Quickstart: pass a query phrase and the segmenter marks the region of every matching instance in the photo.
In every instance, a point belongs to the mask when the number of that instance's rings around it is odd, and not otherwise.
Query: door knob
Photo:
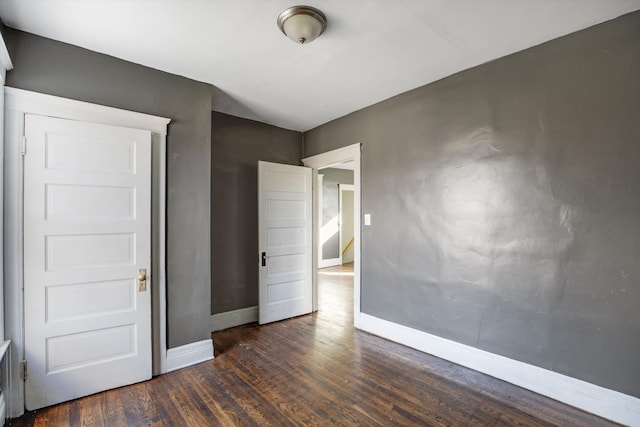
[[[138,276],[137,275],[138,284],[138,288],[139,292],[147,291],[146,290],[146,269],[139,269]]]

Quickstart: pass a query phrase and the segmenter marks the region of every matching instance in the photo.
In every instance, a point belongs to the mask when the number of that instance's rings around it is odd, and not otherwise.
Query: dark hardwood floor
[[[352,276],[348,268],[322,269],[320,276],[320,309],[318,313],[264,326],[253,324],[213,333],[217,359],[154,378],[150,381],[98,394],[30,413],[9,422],[10,426],[212,426],[216,425],[289,426],[324,425],[393,426],[397,425],[430,426],[551,426],[596,426],[615,425],[597,417],[485,375],[353,329],[352,324]]]

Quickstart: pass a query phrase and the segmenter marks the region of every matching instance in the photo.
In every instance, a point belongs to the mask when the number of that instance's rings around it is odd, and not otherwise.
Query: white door
[[[312,168],[270,163],[261,161],[258,165],[259,184],[258,199],[259,225],[259,323],[264,324],[312,312]]]
[[[31,115],[25,115],[25,132],[27,143],[24,168],[24,276],[25,352],[28,370],[25,386],[26,407],[31,410],[105,390],[149,379],[151,374],[150,250],[150,195],[151,133],[147,131]]]

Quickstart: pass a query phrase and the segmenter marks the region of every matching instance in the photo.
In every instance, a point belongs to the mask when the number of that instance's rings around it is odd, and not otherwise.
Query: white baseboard
[[[632,426],[640,426],[640,399],[551,371],[468,346],[398,324],[360,313],[358,324],[359,329],[453,362],[500,379],[616,422]]]
[[[200,341],[173,348],[167,349],[167,372],[169,372],[182,368],[213,359],[214,357],[213,341],[210,339]]]
[[[214,332],[258,321],[258,306],[254,306],[245,308],[222,313],[215,314],[211,316],[211,331]]]
[[[325,268],[329,267],[338,266],[342,264],[340,258],[332,258],[334,259],[329,259],[319,260],[318,263],[318,268]]]

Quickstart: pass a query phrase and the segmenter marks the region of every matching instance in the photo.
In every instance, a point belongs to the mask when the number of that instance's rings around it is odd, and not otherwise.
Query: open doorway
[[[354,235],[354,161],[352,160],[318,170],[318,222],[317,220],[318,234],[318,269],[317,273],[318,299],[318,310],[324,315],[330,315],[334,321],[343,324],[352,324],[353,320]]]
[[[354,238],[353,229],[354,220],[353,205],[353,184],[354,180],[353,161],[349,161],[318,170],[317,186],[318,196],[317,214],[319,221],[317,222],[319,239],[318,240],[318,268],[339,266],[345,263],[345,256],[353,263],[353,242]]]
[[[341,306],[348,305],[353,308],[349,312],[349,322],[353,318],[353,325],[357,328],[360,322],[360,237],[361,233],[360,172],[360,156],[361,144],[357,143],[352,145],[303,159],[304,166],[313,168],[315,185],[314,194],[314,225],[313,247],[314,251],[313,264],[313,287],[314,311],[319,310],[319,282],[327,277],[344,278],[351,282],[347,291],[352,298],[344,298],[334,295],[339,300],[332,303]],[[352,184],[344,184],[344,191],[349,191],[347,186],[351,185],[353,197],[353,225],[352,238],[340,243],[340,224],[339,216],[330,224],[330,228],[323,233],[320,224],[324,226],[328,223],[322,219],[324,208],[320,210],[321,198],[320,182],[327,179],[327,169],[337,169],[352,170],[353,177]],[[348,256],[347,252],[352,250],[353,262],[343,266],[342,253],[346,246],[345,256]],[[321,243],[325,244],[333,238],[338,244],[330,243],[325,254]],[[340,190],[339,183],[335,182],[339,205]],[[344,294],[344,285],[339,293]],[[319,274],[320,268],[326,269]],[[335,214],[327,219],[333,219]],[[351,239],[351,244],[347,245]]]

